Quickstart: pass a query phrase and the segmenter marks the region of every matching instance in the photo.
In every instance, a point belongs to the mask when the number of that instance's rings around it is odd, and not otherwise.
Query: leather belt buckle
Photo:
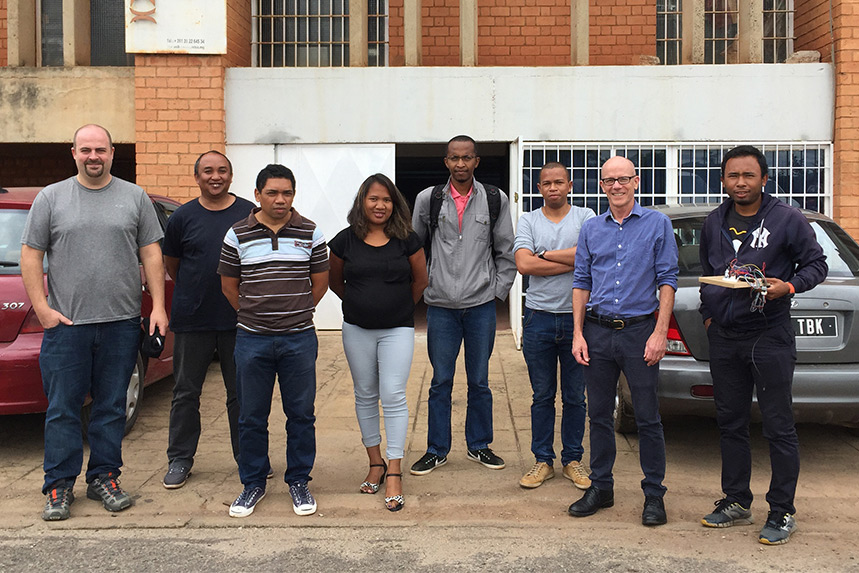
[[[611,322],[612,328],[616,330],[620,330],[624,328],[625,328],[626,325],[623,319],[613,319]]]

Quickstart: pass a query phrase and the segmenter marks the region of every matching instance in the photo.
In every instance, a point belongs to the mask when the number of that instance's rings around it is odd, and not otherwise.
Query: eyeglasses
[[[600,180],[604,185],[609,186],[613,186],[616,181],[622,185],[626,185],[636,176],[621,176],[623,177],[614,178],[610,177],[608,178],[604,178]]]
[[[454,164],[459,163],[460,160],[464,161],[466,164],[472,161],[477,157],[473,155],[466,155],[464,156],[446,156],[446,160]]]

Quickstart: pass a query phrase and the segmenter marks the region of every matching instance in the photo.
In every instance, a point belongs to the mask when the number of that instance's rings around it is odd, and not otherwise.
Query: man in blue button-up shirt
[[[658,363],[665,354],[677,280],[677,249],[670,221],[664,214],[643,208],[634,200],[639,181],[633,162],[617,155],[603,164],[600,184],[609,201],[609,211],[585,222],[579,236],[573,287],[574,336],[572,351],[576,360],[584,366],[590,424],[590,459],[592,484],[581,499],[570,506],[569,513],[577,518],[587,516],[614,504],[612,470],[616,455],[613,415],[619,374],[622,370],[630,387],[639,435],[641,467],[645,476],[641,483],[645,498],[642,520],[643,525],[661,525],[667,522],[664,506],[665,445],[657,398]],[[658,309],[658,320],[653,314]]]

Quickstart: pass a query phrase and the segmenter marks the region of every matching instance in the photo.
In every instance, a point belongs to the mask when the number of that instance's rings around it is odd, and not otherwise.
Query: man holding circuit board
[[[749,428],[752,393],[756,391],[763,422],[763,434],[769,442],[772,477],[766,499],[771,508],[758,540],[767,545],[785,544],[796,527],[794,500],[799,470],[798,440],[793,417],[791,388],[796,357],[795,337],[790,317],[790,298],[794,293],[808,291],[825,279],[828,269],[824,255],[807,220],[799,210],[762,191],[768,179],[767,159],[756,147],[745,145],[727,151],[721,164],[722,182],[729,197],[706,218],[701,234],[700,257],[702,265],[701,310],[709,341],[711,370],[722,460],[721,486],[725,497],[717,502],[714,511],[701,520],[706,527],[724,527],[752,523],[750,507],[753,497],[750,487],[751,465]],[[747,283],[751,288],[728,288],[731,282]]]

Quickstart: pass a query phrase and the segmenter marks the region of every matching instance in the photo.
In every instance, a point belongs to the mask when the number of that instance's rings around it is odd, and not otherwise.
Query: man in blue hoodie
[[[771,509],[758,539],[762,544],[785,544],[796,527],[794,500],[799,470],[798,440],[793,417],[791,389],[796,355],[795,339],[790,317],[790,298],[795,293],[810,290],[825,279],[828,269],[823,252],[810,225],[799,210],[762,191],[769,177],[765,156],[754,146],[740,146],[727,151],[721,165],[722,182],[729,197],[706,218],[701,234],[700,255],[703,276],[722,275],[733,265],[755,265],[765,273],[767,283],[763,289],[731,289],[705,284],[701,286],[701,311],[709,340],[711,370],[722,459],[721,481],[724,498],[716,502],[715,510],[702,519],[703,526],[720,527],[751,523],[751,452],[749,440],[749,426],[752,395],[756,391],[763,421],[763,434],[769,442],[772,475],[767,500]],[[755,295],[766,296],[762,302],[753,303]]]

